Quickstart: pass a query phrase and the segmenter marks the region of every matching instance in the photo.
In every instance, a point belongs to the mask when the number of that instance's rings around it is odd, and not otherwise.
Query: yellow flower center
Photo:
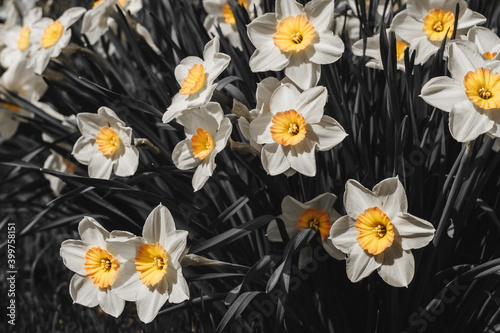
[[[93,279],[93,283],[100,288],[106,288],[110,287],[113,281],[115,274],[119,267],[118,263],[108,251],[104,250],[99,247],[93,247],[87,251],[85,258],[84,268],[87,276]]]
[[[195,158],[202,160],[208,156],[213,150],[215,146],[213,139],[209,132],[208,132],[202,128],[197,128],[197,134],[192,136],[191,141],[191,145],[193,150],[193,154]]]
[[[424,32],[431,41],[442,41],[445,37],[445,35],[448,39],[452,36],[454,29],[454,24],[455,18],[453,13],[449,11],[445,11],[438,9],[432,9],[428,14],[423,20],[424,25],[423,30]]]
[[[148,286],[154,286],[161,281],[167,272],[168,266],[168,258],[165,249],[158,243],[154,244],[144,244],[139,248],[138,253],[135,259],[135,264],[136,270],[140,272],[140,278],[143,283]]]
[[[306,133],[306,123],[304,117],[294,109],[290,110],[276,113],[272,119],[272,124],[270,129],[273,140],[277,143],[282,145],[289,146],[297,144],[302,141],[305,137]]]
[[[195,64],[189,71],[187,76],[182,83],[181,88],[179,92],[184,95],[190,95],[195,93],[199,91],[205,84],[206,76],[203,65],[199,64]]]
[[[118,3],[119,5],[123,7],[124,6],[127,4],[127,0],[119,0]]]
[[[222,12],[225,22],[231,25],[235,25],[236,23],[235,19],[234,14],[231,9],[230,4],[227,2],[226,2],[223,7]],[[248,5],[248,1],[246,0],[238,0],[238,4],[243,6],[246,9]]]
[[[391,246],[393,242],[395,233],[392,223],[385,213],[377,207],[373,207],[366,210],[357,217],[356,228],[359,233],[357,237],[357,241],[362,249],[373,255],[377,255],[383,252],[387,248]]]
[[[274,45],[284,52],[300,52],[309,46],[312,42],[315,36],[315,30],[313,26],[304,15],[298,15],[294,17],[291,16],[283,19],[276,28],[276,32],[273,36]]]
[[[479,68],[472,72],[473,71],[468,72],[464,78],[464,83],[465,91],[468,97],[474,104],[483,109],[493,109],[500,108],[500,75],[497,73],[492,73],[489,69],[483,68]]]
[[[313,228],[320,231],[322,240],[324,240],[329,234],[332,224],[328,215],[322,210],[310,208],[306,210],[300,216],[298,220],[297,225],[298,230],[301,230],[303,228]]]
[[[494,58],[497,54],[497,52],[489,53],[491,52],[486,52],[482,54],[484,55],[483,56],[487,59],[490,60]]]
[[[23,27],[19,35],[19,37],[17,41],[17,46],[19,50],[23,52],[24,51],[28,48],[30,44],[29,40],[30,34],[30,27],[28,26],[24,27]]]
[[[396,43],[396,54],[397,60],[403,60],[404,58],[404,52],[408,46],[409,45],[404,42],[397,40]]]
[[[9,103],[1,103],[0,106],[3,108],[13,112],[20,113],[20,107],[17,106]]]
[[[62,24],[59,20],[57,20],[52,23],[48,25],[43,34],[41,38],[41,47],[44,48],[48,48],[54,46],[61,37],[63,32],[64,28]]]
[[[103,155],[108,156],[112,155],[120,148],[121,142],[120,138],[114,130],[107,126],[101,128],[100,132],[96,135],[96,144],[98,145],[98,149]]]

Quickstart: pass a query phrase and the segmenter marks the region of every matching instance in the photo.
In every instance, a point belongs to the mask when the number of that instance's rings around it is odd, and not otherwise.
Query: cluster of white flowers
[[[144,225],[142,236],[137,236],[125,231],[114,231],[110,233],[91,217],[85,217],[79,224],[79,233],[82,240],[67,240],[62,243],[60,253],[65,265],[71,270],[76,273],[71,280],[69,289],[73,302],[89,307],[100,306],[103,311],[115,317],[122,313],[126,301],[136,302],[138,317],[145,323],[151,322],[166,302],[179,303],[189,299],[189,289],[182,272],[181,262],[186,253],[187,231],[177,230],[170,211],[160,204],[148,216]]]

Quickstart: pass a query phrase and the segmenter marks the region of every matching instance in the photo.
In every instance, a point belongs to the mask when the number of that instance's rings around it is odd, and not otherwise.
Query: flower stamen
[[[93,283],[100,288],[107,288],[111,286],[114,278],[115,274],[119,267],[118,263],[108,251],[104,250],[99,247],[93,247],[87,251],[85,258],[84,268],[87,276],[93,279]]]
[[[455,17],[453,13],[449,11],[444,11],[440,9],[433,9],[424,17],[423,22],[424,23],[423,30],[424,32],[431,41],[441,41],[445,38],[451,38],[454,30]]]
[[[30,46],[29,38],[30,36],[30,27],[28,26],[24,27],[23,27],[19,35],[19,37],[17,41],[17,46],[19,50],[23,52],[24,51]]]
[[[290,110],[276,113],[272,119],[272,124],[270,129],[273,140],[277,143],[287,146],[291,145],[295,145],[302,141],[305,137],[307,131],[306,127],[306,123],[304,117],[294,109]]]
[[[479,68],[472,72],[473,71],[468,72],[464,78],[464,85],[466,94],[470,101],[479,107],[486,110],[500,108],[500,74],[496,73],[492,73],[488,68]]]
[[[161,281],[167,272],[168,266],[168,260],[167,253],[163,247],[158,243],[154,244],[144,244],[139,248],[138,253],[135,259],[135,264],[136,270],[140,272],[140,279],[146,286],[154,286]]]
[[[191,141],[191,145],[193,150],[193,154],[195,158],[202,160],[208,156],[213,150],[215,146],[214,141],[210,133],[202,128],[197,128],[197,134],[192,136]]]
[[[327,235],[328,237],[332,224],[328,215],[322,210],[313,208],[309,208],[301,214],[297,222],[297,227],[299,231],[303,228],[312,228],[320,231],[322,239],[323,241]]]
[[[190,95],[195,93],[201,90],[205,83],[206,76],[203,65],[199,64],[195,64],[189,71],[187,76],[182,83],[181,88],[179,92],[183,95]]]
[[[304,15],[298,15],[294,17],[292,16],[282,19],[276,29],[276,32],[273,36],[274,45],[284,52],[299,52],[307,48],[312,42],[316,34],[314,27]]]
[[[113,155],[121,146],[121,142],[120,138],[116,132],[108,126],[103,126],[96,137],[96,142],[98,149],[103,155],[108,157]]]
[[[62,24],[59,20],[57,20],[47,26],[41,38],[41,47],[44,48],[49,48],[55,45],[61,37],[63,33],[64,28]]]
[[[387,248],[391,246],[393,242],[395,234],[392,223],[387,215],[382,210],[377,207],[373,207],[366,210],[361,214],[358,217],[356,221],[356,228],[359,233],[357,237],[358,243],[362,249],[373,255],[376,255],[381,253]]]

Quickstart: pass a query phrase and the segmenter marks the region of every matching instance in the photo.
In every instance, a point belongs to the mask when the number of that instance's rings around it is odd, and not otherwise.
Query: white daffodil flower
[[[400,287],[408,286],[414,275],[414,257],[410,250],[424,247],[432,240],[435,230],[431,223],[407,213],[408,206],[405,191],[400,181],[396,177],[386,179],[377,184],[371,191],[364,187],[358,182],[352,179],[348,180],[345,187],[344,202],[347,215],[340,218],[333,224],[330,233],[330,238],[334,245],[348,256],[346,264],[348,278],[353,282],[357,282],[366,277],[376,270],[382,279],[391,286]]]
[[[20,117],[15,116],[33,117],[34,115],[30,112],[8,101],[6,97],[1,92],[2,88],[17,94],[35,104],[42,96],[48,88],[42,77],[35,74],[32,68],[27,68],[27,60],[24,58],[20,58],[9,67],[0,78],[0,135],[6,138],[11,138],[16,132],[20,121],[24,120]]]
[[[125,263],[122,265],[123,271],[117,276],[113,286],[116,293],[125,300],[136,302],[138,316],[143,322],[148,323],[154,319],[167,300],[171,303],[179,303],[189,299],[189,289],[186,281],[183,276],[180,262],[185,253],[188,232],[176,229],[170,210],[160,204],[149,215],[144,225],[143,232],[143,237],[137,237],[130,239],[117,237],[108,242],[108,248],[115,253],[119,253],[119,257],[124,259]]]
[[[336,248],[328,238],[332,224],[341,216],[332,206],[337,198],[333,193],[324,193],[305,203],[302,203],[290,196],[286,196],[282,201],[281,207],[282,209],[282,214],[278,216],[283,222],[287,233],[290,238],[294,237],[302,228],[312,228],[320,231],[323,246],[329,255],[336,259],[341,260],[345,259],[345,254]],[[277,222],[274,220],[269,223],[267,230],[267,236],[270,241],[275,242],[283,242]],[[304,263],[308,251],[301,251],[299,259],[299,266],[303,266],[300,262]]]
[[[219,39],[216,37],[205,45],[203,55],[204,59],[194,56],[189,56],[183,59],[176,67],[174,73],[176,79],[181,87],[179,91],[173,98],[170,106],[163,116],[163,122],[167,123],[174,119],[183,111],[192,108],[204,106],[209,102],[217,85],[212,83],[224,70],[228,65],[231,57],[223,53],[219,53]]]
[[[500,61],[485,60],[483,56],[463,44],[451,43],[447,45],[448,59],[448,67],[452,77],[441,76],[433,78],[423,86],[420,96],[429,104],[446,112],[450,112],[449,121],[450,132],[457,141],[465,143],[474,140],[480,135],[486,133],[493,137],[500,137]]]
[[[250,135],[255,142],[263,145],[261,152],[261,158],[263,166],[267,173],[271,175],[278,175],[291,168],[307,176],[313,177],[316,173],[315,150],[325,151],[331,149],[342,141],[347,135],[341,125],[331,117],[323,115],[325,104],[327,100],[327,91],[325,87],[316,87],[308,89],[300,93],[296,87],[288,83],[282,85],[273,92],[269,104],[269,112],[263,113],[250,123]]]
[[[99,0],[95,1],[91,9],[87,11],[83,17],[82,24],[81,33],[86,35],[91,45],[95,44],[108,30],[114,21],[110,16],[117,10],[115,5],[119,5],[123,10],[128,11],[132,14],[134,14],[142,9],[142,0]]]
[[[486,18],[482,15],[469,9],[466,0],[408,0],[407,5],[407,9],[402,11],[394,17],[392,24],[392,30],[399,36],[410,43],[412,49],[416,50],[415,64],[424,64],[432,55],[436,53],[445,37],[449,40],[453,36],[455,19],[458,19],[456,38],[459,38],[467,33],[470,27],[486,22]],[[455,18],[457,4],[460,6],[458,18]]]
[[[124,308],[125,302],[122,298],[118,297],[114,287],[114,281],[119,274],[123,267],[124,262],[118,259],[117,253],[110,249],[107,242],[110,238],[110,233],[105,229],[94,219],[90,217],[86,217],[79,223],[78,229],[81,240],[66,240],[61,245],[60,254],[65,265],[72,271],[76,273],[71,279],[69,291],[74,302],[89,307],[93,307],[99,305],[103,311],[117,318],[122,312]],[[122,233],[122,238],[125,238],[126,233]],[[127,237],[134,237],[131,234]]]
[[[253,20],[248,26],[248,36],[256,48],[249,62],[250,67],[253,72],[261,72],[270,70],[279,71],[285,68],[285,74],[298,86],[302,89],[314,87],[318,83],[321,73],[321,65],[335,62],[343,55],[344,45],[341,39],[332,33],[333,21],[334,2],[330,0],[312,0],[304,6],[292,0],[276,0],[276,13],[267,13]]]
[[[236,24],[235,18],[231,8],[227,0],[203,0],[203,6],[208,15],[206,17],[203,25],[209,34],[217,36],[216,26],[221,29],[223,36],[229,39],[231,45],[241,50],[241,42]],[[238,0],[238,4],[244,7],[248,13],[250,20],[254,20],[254,17],[262,15],[262,10],[260,6],[260,0]],[[253,13],[255,9],[257,13]]]
[[[15,25],[5,30],[3,37],[3,43],[5,46],[0,52],[0,64],[6,69],[19,59],[25,57],[29,54],[30,40],[30,34],[32,25],[42,18],[42,7],[35,7],[28,11],[24,16],[22,22],[23,26]]]
[[[381,35],[377,34],[373,36],[366,39],[366,43],[365,56],[373,58],[366,63],[367,67],[378,69],[383,69],[383,65],[381,57],[380,48],[380,36]],[[396,36],[396,58],[397,62],[396,65],[398,70],[405,71],[404,54],[406,49],[409,45],[405,42]],[[363,56],[363,49],[364,45],[363,40],[359,40],[352,45],[352,52],[357,56]],[[389,39],[390,29],[387,29],[387,35]]]
[[[45,17],[36,22],[32,27],[30,37],[30,41],[31,45],[28,66],[34,67],[36,74],[41,74],[47,66],[51,58],[56,57],[61,53],[62,49],[68,45],[71,37],[71,31],[69,28],[85,13],[86,9],[81,7],[74,7],[67,10],[55,21],[51,18]]]
[[[189,110],[181,114],[176,120],[184,126],[185,133],[187,138],[177,144],[172,153],[172,159],[177,168],[183,170],[197,168],[193,176],[192,183],[194,190],[197,191],[202,188],[212,174],[216,166],[215,161],[215,156],[224,149],[232,130],[232,126],[230,120],[224,117],[223,111],[218,103],[210,102],[206,106]]]
[[[114,111],[106,107],[100,107],[97,114],[89,113],[81,113],[77,115],[77,121],[79,129],[82,135],[77,141],[74,146],[72,154],[81,164],[88,165],[89,177],[96,178],[109,179],[112,171],[118,176],[124,177],[133,175],[137,169],[139,160],[139,153],[136,147],[132,145],[132,129],[126,125],[123,121],[118,118]]]
[[[65,173],[73,174],[76,168],[76,165],[69,161],[59,154],[53,151],[49,156],[44,163],[43,168]],[[56,196],[60,196],[62,189],[66,183],[59,178],[59,177],[48,174],[44,174],[44,177],[50,182],[50,187]]]
[[[484,59],[489,60],[500,60],[500,38],[492,30],[482,27],[475,26],[469,30],[467,34],[466,39],[452,41],[455,43],[460,43],[465,45],[482,55]]]

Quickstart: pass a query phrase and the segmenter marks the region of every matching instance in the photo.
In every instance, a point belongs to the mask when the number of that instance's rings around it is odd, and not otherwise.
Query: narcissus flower
[[[0,62],[3,67],[7,68],[20,59],[28,55],[30,46],[30,37],[32,25],[42,17],[42,7],[35,7],[28,11],[23,17],[22,26],[17,25],[10,27],[4,32],[4,36],[2,38],[2,43],[6,46],[0,52]]]
[[[109,242],[108,247],[113,253],[119,253],[119,257],[124,259],[123,270],[116,279],[114,283],[114,289],[119,296],[126,300],[136,302],[138,316],[143,322],[148,323],[154,319],[167,300],[171,303],[179,303],[189,299],[189,289],[186,281],[183,276],[180,262],[185,253],[188,231],[177,230],[170,212],[166,207],[159,205],[149,215],[144,225],[143,232],[143,237],[135,237],[131,239],[117,237]]]
[[[175,77],[181,88],[177,94],[173,97],[171,105],[163,116],[163,122],[167,123],[174,119],[183,111],[192,108],[206,105],[210,100],[217,85],[212,83],[224,70],[228,65],[230,61],[230,57],[223,53],[219,53],[219,39],[216,37],[206,44],[203,54],[204,60],[198,57],[192,56],[183,59],[175,69]]]
[[[172,159],[177,168],[183,170],[197,168],[193,176],[192,184],[195,191],[201,189],[212,174],[216,166],[215,161],[215,156],[224,149],[232,130],[232,126],[230,120],[224,117],[222,109],[218,103],[210,102],[206,106],[189,110],[181,114],[177,119],[184,127],[187,138],[177,144],[172,153]]]
[[[132,145],[132,129],[126,126],[124,122],[118,118],[114,111],[106,107],[100,107],[97,114],[87,113],[81,113],[77,115],[77,120],[78,126],[82,135],[75,144],[72,153],[77,160],[81,163],[88,166],[89,177],[96,178],[109,179],[112,171],[118,176],[124,177],[133,175],[138,168],[139,154],[137,148]]]
[[[366,63],[366,66],[369,67],[379,69],[383,69],[383,65],[381,57],[380,48],[380,35],[378,34],[373,36],[366,39],[366,43],[365,56],[373,58]],[[396,58],[397,62],[396,64],[398,70],[405,71],[404,56],[405,51],[408,47],[410,45],[396,36]],[[352,45],[352,49],[353,53],[357,56],[363,56],[363,50],[364,44],[363,40],[359,40]],[[390,29],[387,29],[387,35],[389,38]]]
[[[271,97],[269,104],[270,111],[260,114],[250,125],[250,135],[255,142],[262,145],[261,158],[264,169],[271,175],[278,175],[291,168],[307,176],[313,177],[316,173],[315,150],[325,151],[332,148],[343,140],[347,135],[341,125],[331,117],[323,115],[323,111],[327,98],[327,92],[325,87],[316,87],[308,89],[301,93],[291,84],[284,84],[275,90]]]
[[[286,231],[290,238],[294,237],[302,228],[312,228],[318,230],[321,236],[323,246],[328,253],[333,257],[340,260],[345,259],[345,255],[333,245],[328,238],[332,224],[341,216],[333,207],[336,197],[333,193],[324,193],[305,203],[302,203],[290,196],[286,196],[283,200],[281,206],[282,210],[282,214],[277,216],[283,221]],[[282,238],[276,221],[272,220],[268,226],[267,231],[267,236],[270,241],[277,242],[282,242]]]
[[[44,71],[52,57],[56,57],[61,53],[62,49],[68,45],[71,37],[71,31],[69,28],[85,13],[86,9],[81,7],[74,7],[67,10],[55,21],[51,18],[45,17],[36,22],[32,27],[30,37],[30,42],[32,46],[30,50],[30,58],[28,64],[29,67],[34,67],[36,74],[40,74]]]
[[[142,9],[142,0],[99,0],[95,1],[91,9],[87,11],[83,17],[82,24],[81,33],[85,34],[91,45],[95,44],[106,32],[114,20],[110,16],[117,10],[115,5],[119,5],[123,10],[130,11],[132,15]]]
[[[248,36],[257,49],[249,60],[250,67],[253,72],[259,72],[271,70],[277,71],[285,69],[285,74],[296,84],[303,89],[314,87],[318,83],[321,73],[321,65],[335,62],[341,57],[344,50],[344,45],[341,39],[332,33],[334,2],[329,0],[312,0],[304,6],[292,0],[276,0],[276,13],[267,13],[253,20],[248,26]]]
[[[6,138],[11,138],[16,132],[20,122],[23,121],[23,117],[34,117],[32,113],[17,105],[13,102],[9,101],[5,95],[1,93],[2,88],[17,94],[35,104],[44,94],[48,87],[43,78],[35,74],[32,68],[27,68],[27,60],[24,58],[20,58],[9,67],[0,78],[0,131],[0,135]]]
[[[452,42],[464,44],[473,50],[481,54],[485,60],[500,60],[500,38],[492,30],[482,27],[477,27],[477,26],[470,29],[467,34],[466,39],[456,40]]]
[[[93,307],[99,305],[103,311],[117,318],[124,309],[125,301],[115,294],[114,283],[115,279],[119,274],[122,268],[123,262],[119,260],[114,251],[108,248],[107,240],[110,238],[110,233],[106,230],[94,219],[90,217],[85,217],[79,224],[78,228],[81,240],[66,240],[61,245],[60,254],[63,259],[64,264],[71,270],[76,273],[71,280],[70,285],[70,294],[74,302],[89,307]]]
[[[441,76],[432,79],[424,85],[421,91],[421,96],[427,103],[444,111],[450,112],[449,123],[450,132],[455,139],[460,142],[468,142],[474,140],[480,135],[485,133],[494,137],[500,137],[500,62],[485,60],[483,56],[463,44],[452,43],[447,46],[448,58],[448,67],[452,77]]]
[[[344,202],[347,215],[340,218],[334,223],[330,231],[330,238],[334,245],[348,256],[346,264],[348,278],[353,282],[357,282],[368,276],[375,270],[386,283],[396,287],[408,286],[414,275],[414,258],[410,250],[424,247],[432,240],[435,230],[429,222],[408,213],[406,194],[400,181],[396,177],[383,180],[370,191],[355,180],[348,180],[345,187]]]
[[[216,26],[221,29],[223,36],[229,39],[230,43],[235,47],[241,49],[241,42],[236,24],[236,20],[228,1],[226,0],[203,0],[203,6],[208,14],[203,24],[208,33],[217,36]],[[262,14],[262,10],[260,6],[260,0],[238,0],[238,4],[244,7],[248,13],[250,20],[252,20],[255,16],[259,16]]]
[[[466,1],[462,0],[408,0],[407,8],[395,16],[392,25],[392,30],[399,36],[406,41],[410,42],[412,49],[416,49],[415,64],[421,64],[427,61],[439,48],[445,38],[449,40],[453,36],[455,19],[458,20],[456,35],[456,39],[466,34],[469,28],[486,22],[486,18],[482,15],[469,9]],[[460,8],[458,18],[455,17],[457,2]]]

